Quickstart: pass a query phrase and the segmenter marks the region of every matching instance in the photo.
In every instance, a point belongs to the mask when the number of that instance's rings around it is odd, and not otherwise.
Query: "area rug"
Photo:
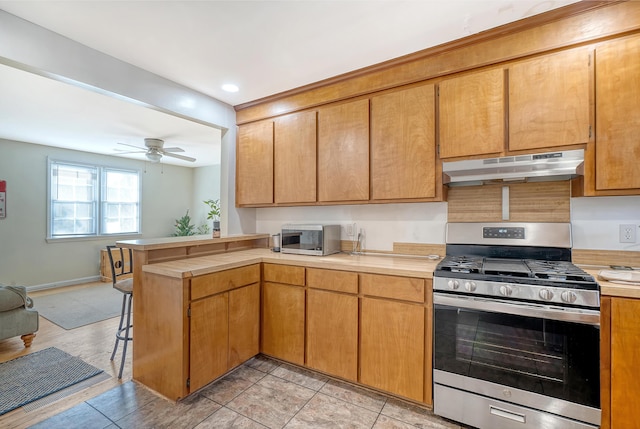
[[[0,364],[0,415],[54,393],[102,373],[103,371],[65,352],[54,347],[50,347]]]
[[[100,285],[37,297],[33,297],[34,309],[38,311],[40,315],[57,325],[67,330],[104,320],[120,315],[122,302],[122,293],[114,289],[111,283]]]

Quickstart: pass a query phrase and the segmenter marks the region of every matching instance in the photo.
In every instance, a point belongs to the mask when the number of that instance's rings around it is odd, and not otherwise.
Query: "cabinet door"
[[[638,364],[640,360],[640,327],[638,323],[638,316],[640,312],[640,299],[611,298],[611,395],[610,412],[612,429],[640,428],[640,410],[636,402],[631,398],[640,398],[640,368]]]
[[[305,291],[302,287],[268,282],[263,284],[262,331],[262,353],[300,365],[304,365],[305,305]]]
[[[236,156],[236,204],[241,205],[273,204],[274,157],[273,122],[269,121],[255,123],[239,126]]]
[[[435,90],[433,85],[425,85],[376,96],[371,99],[371,200],[434,198],[436,177],[435,166]]]
[[[324,108],[318,111],[318,201],[352,201],[369,199],[369,100],[365,99],[357,101]]]
[[[357,381],[358,325],[358,296],[310,289],[307,292],[307,366],[348,380]]]
[[[396,394],[421,402],[424,400],[424,372],[425,368],[424,357],[425,351],[424,342],[425,306],[372,298],[362,298],[360,334],[360,382]]]
[[[589,110],[590,90],[590,51],[586,49],[574,49],[524,62],[509,67],[509,150],[521,150],[583,144],[589,141],[590,114]]]
[[[289,203],[316,202],[316,111],[308,111],[284,116],[276,119],[275,124],[274,157],[275,179],[275,203]]]
[[[640,35],[605,43],[596,49],[596,190],[609,190],[640,189],[640,175],[638,169],[640,155]]]
[[[260,306],[260,283],[255,284],[229,291],[229,367],[232,368],[239,365],[259,353]]]
[[[228,345],[229,341],[228,318],[228,293],[222,293],[191,303],[190,334],[190,391],[192,392],[209,383],[226,372],[228,368]]]
[[[472,73],[443,81],[439,85],[439,117],[440,157],[445,158],[469,156],[483,154],[499,154],[504,150],[505,140],[504,81],[504,69],[492,69],[485,71]]]

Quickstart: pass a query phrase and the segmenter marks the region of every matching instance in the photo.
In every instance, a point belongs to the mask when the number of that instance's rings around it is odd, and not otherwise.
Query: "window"
[[[49,212],[48,238],[63,238],[140,233],[140,211],[139,202],[140,196],[139,171],[127,170],[55,161],[49,161]]]
[[[139,177],[138,172],[110,169],[105,168],[102,172],[103,184],[103,189],[101,201],[102,206],[101,227],[102,234],[138,233],[139,229]]]

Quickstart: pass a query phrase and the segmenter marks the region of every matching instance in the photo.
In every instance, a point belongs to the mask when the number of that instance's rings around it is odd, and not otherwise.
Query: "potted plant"
[[[213,237],[216,238],[220,237],[220,209],[221,211],[219,199],[214,200],[210,199],[203,202],[209,206],[209,211],[207,215],[207,219],[213,220]]]
[[[191,224],[191,218],[189,214],[189,210],[187,210],[186,214],[180,218],[175,220],[175,227],[176,229],[172,236],[190,236],[195,234],[195,225]]]

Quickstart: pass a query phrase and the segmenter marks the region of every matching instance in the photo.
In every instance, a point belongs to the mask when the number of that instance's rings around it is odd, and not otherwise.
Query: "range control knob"
[[[459,284],[458,280],[449,280],[447,283],[448,287],[453,290],[458,289],[459,285]]]
[[[467,281],[464,285],[466,290],[470,292],[472,292],[476,290],[477,286],[475,282],[471,281]]]
[[[554,295],[552,291],[548,289],[543,289],[539,291],[539,297],[544,300],[548,301],[552,299]]]
[[[513,291],[512,287],[509,285],[501,285],[499,289],[499,293],[504,296],[511,296]]]
[[[573,303],[576,301],[577,297],[575,293],[567,290],[568,291],[563,291],[561,294],[561,300],[567,303]]]

